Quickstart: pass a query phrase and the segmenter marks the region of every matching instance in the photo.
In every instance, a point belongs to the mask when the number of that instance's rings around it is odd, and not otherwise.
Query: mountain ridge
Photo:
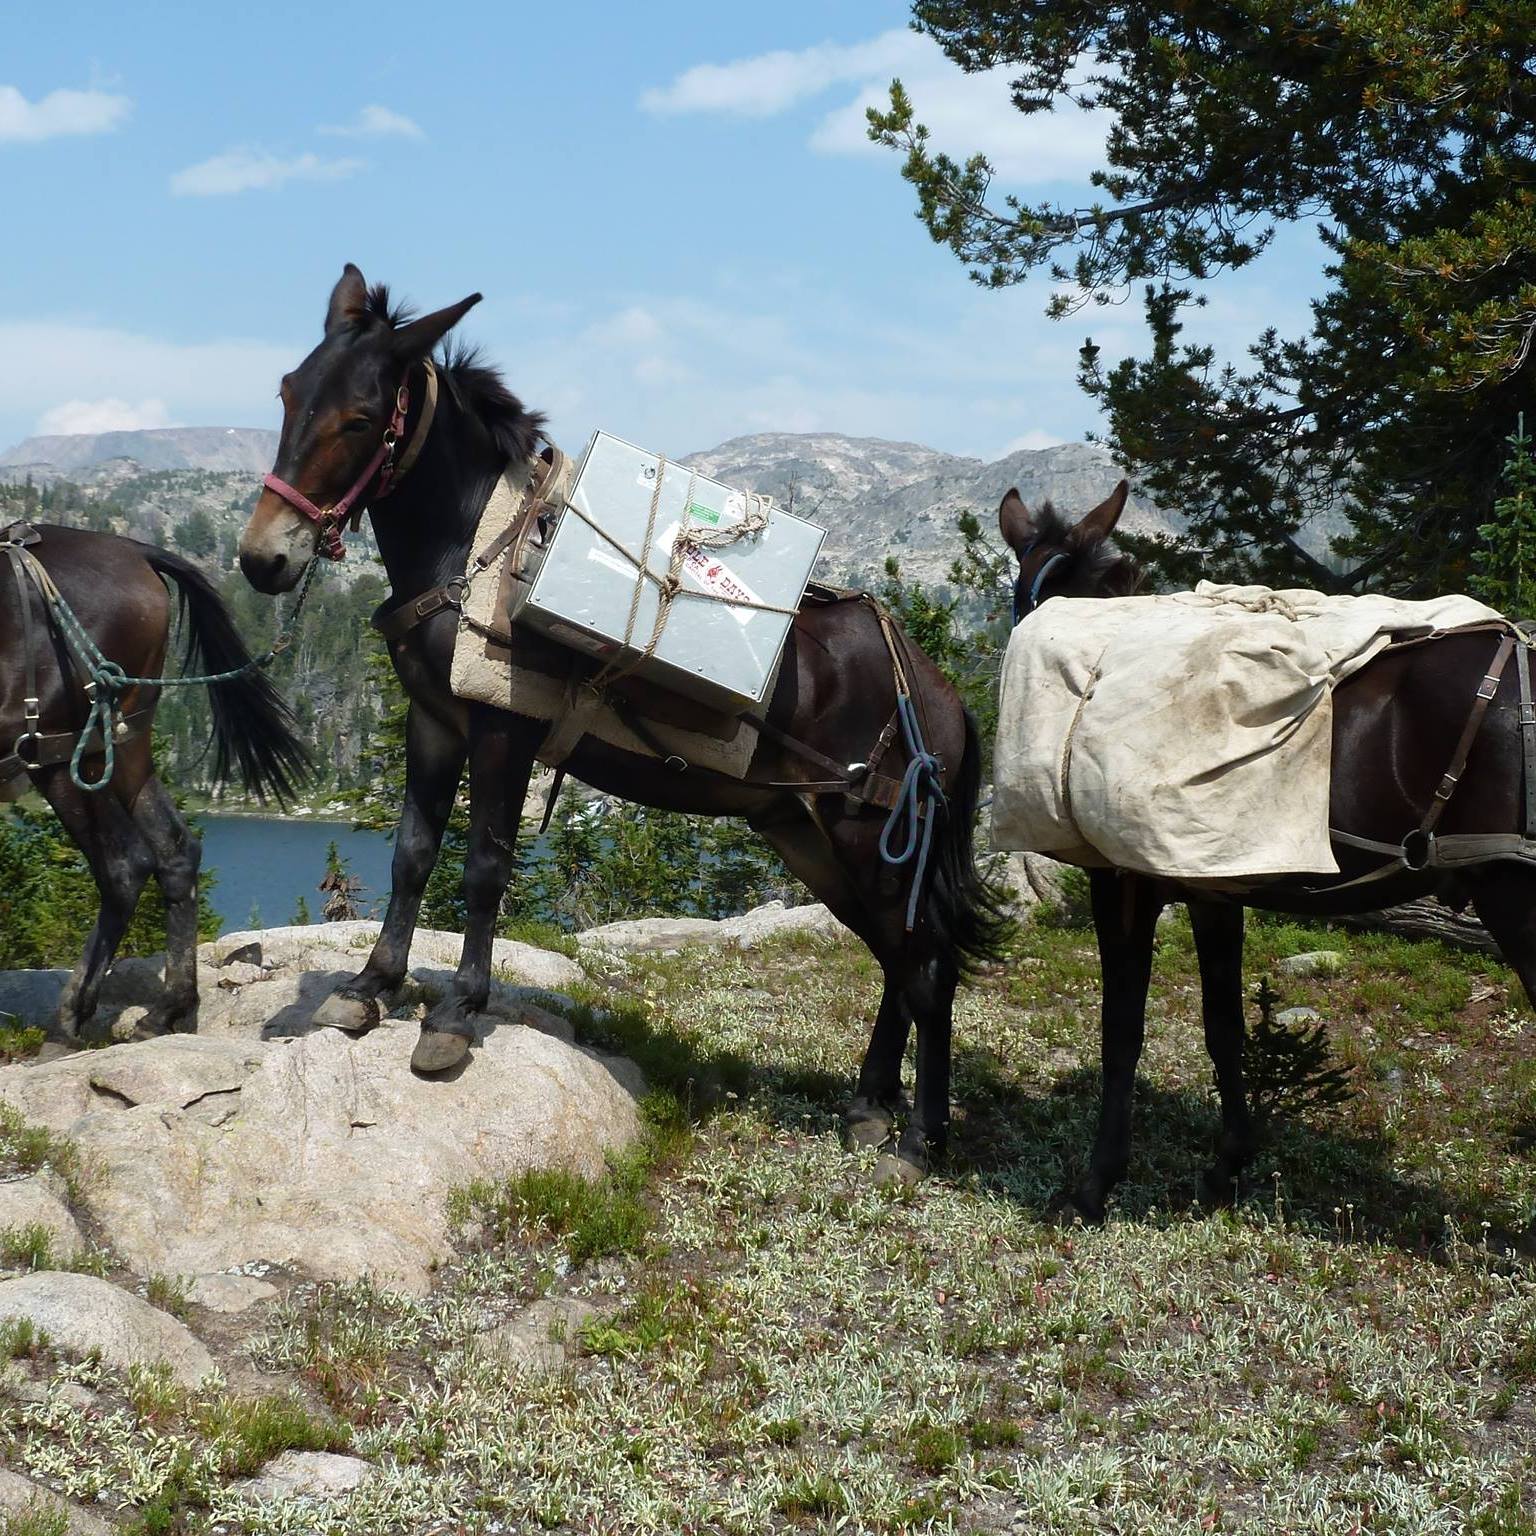
[[[963,509],[989,520],[1006,490],[1015,485],[1030,506],[1049,498],[1067,512],[1084,512],[1112,490],[1121,474],[1104,448],[1086,443],[1016,451],[994,461],[949,453],[923,444],[827,432],[791,433],[760,432],[682,456],[679,462],[732,485],[773,496],[780,505],[828,528],[822,575],[861,584],[878,579],[887,555],[896,555],[906,576],[930,583],[943,582],[960,545],[954,522]],[[258,478],[272,463],[278,434],[264,429],[174,428],[30,438],[0,455],[0,481],[78,482],[92,498],[122,508],[135,535],[167,543],[181,520],[199,507],[217,522],[224,551],[256,496]],[[1177,532],[1180,521],[1133,499],[1124,526],[1137,533]]]

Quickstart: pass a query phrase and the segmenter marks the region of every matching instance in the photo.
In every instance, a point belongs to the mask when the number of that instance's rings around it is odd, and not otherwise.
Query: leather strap
[[[1457,787],[1489,706],[1496,692],[1505,667],[1517,643],[1517,637],[1507,632],[1502,637],[1490,668],[1480,684],[1449,766],[1436,789],[1430,806],[1419,828],[1420,834],[1427,838],[1433,831]]]
[[[405,449],[396,466],[393,477],[394,484],[398,484],[414,466],[425,444],[434,419],[438,396],[438,376],[434,365],[429,358],[422,360],[425,374],[423,404],[418,420]]]
[[[1536,710],[1533,705],[1529,644],[1520,643],[1516,659],[1520,696],[1519,719],[1523,753],[1523,799],[1524,803],[1523,834],[1527,840],[1536,840]]]
[[[447,608],[461,610],[467,584],[490,567],[514,542],[524,541],[539,515],[548,509],[547,494],[561,472],[566,457],[556,448],[551,447],[551,460],[543,461],[544,469],[513,522],[469,561],[465,575],[434,588],[392,609],[376,611],[369,622],[388,641],[397,641],[427,619]],[[510,630],[499,630],[464,617],[463,622],[493,643],[510,646],[513,638]]]

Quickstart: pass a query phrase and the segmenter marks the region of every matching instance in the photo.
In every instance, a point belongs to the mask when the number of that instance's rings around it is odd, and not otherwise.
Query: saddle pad
[[[561,720],[577,705],[579,680],[597,669],[593,661],[519,626],[515,631],[515,651],[461,622],[456,640],[450,683],[454,694],[539,720]],[[628,680],[616,690],[630,703],[657,745],[693,766],[744,779],[758,744],[758,730],[736,717],[716,713],[689,702],[685,711],[671,698],[658,699],[638,680]],[[513,544],[470,583],[462,605],[465,618],[502,633],[509,632],[507,613],[514,584],[519,580],[517,544]],[[471,548],[484,549],[515,523],[542,465],[537,459],[503,474],[487,503]],[[658,755],[606,705],[582,717],[583,732],[623,751],[652,758]],[[571,481],[569,460],[564,473],[548,493],[552,504],[560,505]]]
[[[1494,610],[1465,595],[1412,603],[1374,595],[1355,598],[1202,582],[1193,592],[1118,599],[1052,599],[1016,625],[1004,658],[995,764],[993,843],[999,849],[1041,852],[1069,862],[1191,880],[1338,872],[1328,835],[1333,689],[1394,641],[1500,617]]]

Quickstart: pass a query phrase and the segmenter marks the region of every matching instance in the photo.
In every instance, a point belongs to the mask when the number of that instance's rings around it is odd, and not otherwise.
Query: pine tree
[[[1532,453],[1532,440],[1525,430],[1523,411],[1518,418],[1516,430],[1506,441],[1510,451],[1503,471],[1508,492],[1494,503],[1492,520],[1477,529],[1482,542],[1475,558],[1477,574],[1472,585],[1477,594],[1489,604],[1514,617],[1522,616],[1536,595],[1536,487],[1536,459]]]
[[[922,222],[983,287],[1006,287],[1039,272],[1051,284],[1047,310],[1059,317],[1142,294],[1151,341],[1142,354],[1109,365],[1090,338],[1082,348],[1079,383],[1107,414],[1109,446],[1153,499],[1189,518],[1189,532],[1157,555],[1177,575],[1198,555],[1208,573],[1345,589],[1375,582],[1410,592],[1460,587],[1499,490],[1500,442],[1536,384],[1536,10],[1527,0],[1424,0],[1411,4],[1328,0],[916,0],[913,21],[964,71],[987,74],[977,91],[1007,89],[1021,114],[1100,112],[1110,121],[1104,166],[1075,197],[1037,201],[994,195],[989,161],[938,153],[899,81],[886,109],[870,112],[871,138],[900,152]],[[1327,261],[1307,332],[1289,337],[1256,325],[1243,363],[1224,366],[1197,328],[1202,306],[1226,273],[1255,261],[1283,225],[1315,223]],[[1333,551],[1355,567],[1344,574],[1302,548],[1297,536],[1310,516],[1347,504],[1355,528]]]

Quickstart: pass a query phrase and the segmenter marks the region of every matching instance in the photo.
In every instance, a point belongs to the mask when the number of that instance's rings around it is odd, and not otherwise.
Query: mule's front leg
[[[1060,1197],[1059,1203],[1073,1207],[1089,1222],[1103,1221],[1108,1196],[1128,1167],[1134,1081],[1144,1040],[1146,1004],[1157,918],[1163,904],[1151,882],[1136,875],[1108,870],[1091,870],[1090,875],[1093,914],[1100,952],[1103,994],[1101,1025],[1102,1079],[1103,1088],[1099,1125],[1089,1170],[1073,1191]]]
[[[1255,1137],[1246,1095],[1243,1071],[1245,1032],[1242,983],[1244,912],[1240,906],[1191,901],[1188,906],[1200,969],[1205,1040],[1214,1071],[1220,1099],[1222,1126],[1213,1166],[1204,1173],[1202,1195],[1210,1204],[1231,1205],[1238,1181],[1255,1148]]]
[[[451,993],[428,1014],[412,1058],[413,1069],[425,1073],[442,1072],[460,1062],[476,1037],[478,1021],[488,999],[492,951],[502,899],[512,873],[516,839],[538,741],[545,728],[541,723],[478,706],[471,714],[469,754],[471,820],[463,883],[466,921],[461,957]]]
[[[132,819],[154,854],[155,874],[165,900],[167,933],[164,996],[139,1027],[144,1033],[159,1034],[172,1029],[194,1029],[198,1004],[197,973],[198,916],[197,886],[201,857],[201,841],[191,830],[158,776],[151,772],[131,804]]]
[[[362,972],[336,989],[321,1005],[314,1017],[314,1023],[358,1034],[380,1023],[380,998],[398,988],[405,976],[420,904],[452,810],[465,760],[465,744],[458,732],[413,702],[407,712],[405,793],[392,862],[390,899],[377,941]]]

